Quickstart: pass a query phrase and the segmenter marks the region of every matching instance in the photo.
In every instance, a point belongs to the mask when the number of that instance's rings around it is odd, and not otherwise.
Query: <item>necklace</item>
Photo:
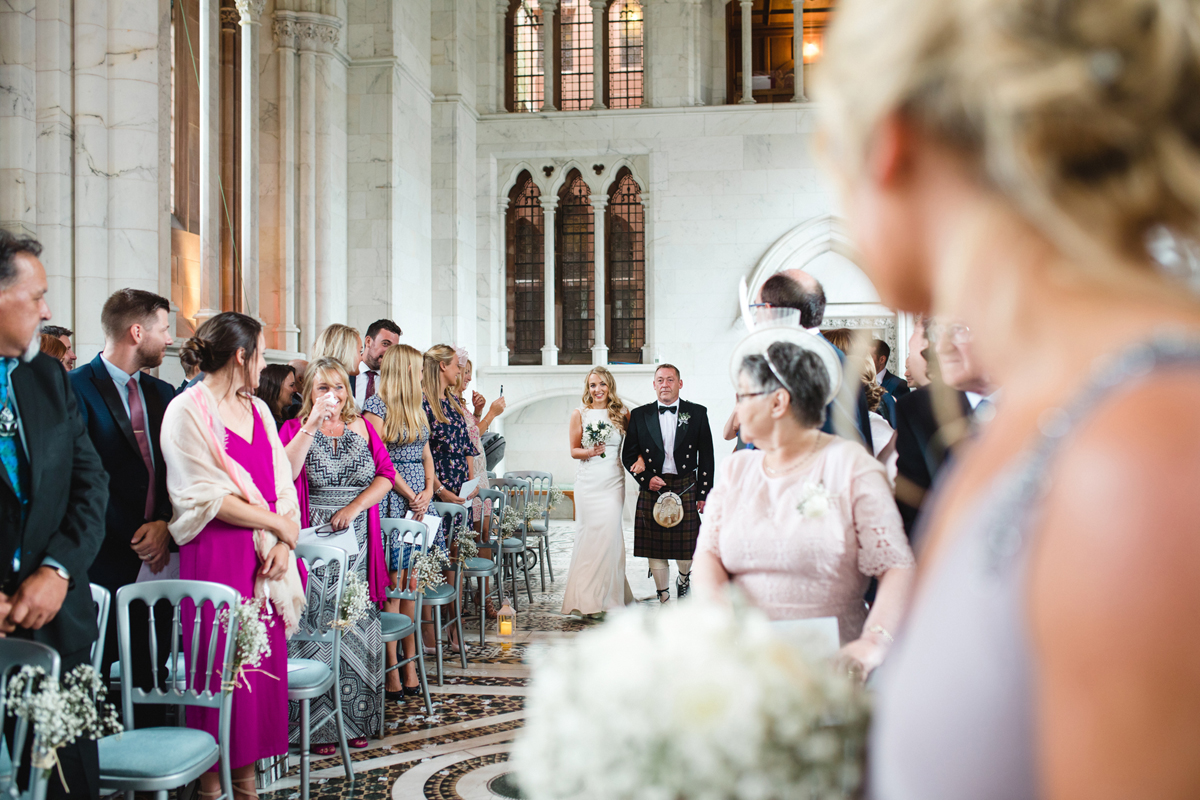
[[[819,431],[815,431],[812,445],[807,452],[802,455],[794,462],[778,468],[772,468],[766,464],[766,460],[764,457],[763,468],[770,477],[775,477],[795,471],[801,467],[806,466],[815,456],[818,451],[818,445],[823,441],[823,434]]]
[[[18,425],[14,414],[9,404],[5,403],[0,409],[0,438],[12,438],[18,433]]]

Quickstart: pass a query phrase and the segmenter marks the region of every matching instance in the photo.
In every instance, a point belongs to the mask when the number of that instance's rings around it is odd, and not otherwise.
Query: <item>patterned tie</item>
[[[6,435],[0,433],[0,460],[21,505],[23,516],[27,500],[21,481],[18,449],[20,445],[18,441],[18,433],[14,430]],[[13,414],[15,427],[15,406],[11,404],[9,396],[9,367],[17,359],[5,358],[0,360],[0,408]]]
[[[376,393],[375,384],[375,380],[377,373],[374,369],[367,372],[367,385],[364,399],[364,403]]]
[[[143,461],[147,469],[149,478],[145,509],[145,519],[151,519],[155,505],[155,475],[144,411],[139,389],[139,384],[136,377],[131,377],[126,385],[129,395],[130,419]]]

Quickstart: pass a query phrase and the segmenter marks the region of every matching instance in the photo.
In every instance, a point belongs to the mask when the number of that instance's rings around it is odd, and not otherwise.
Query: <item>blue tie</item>
[[[15,429],[16,409],[10,398],[9,380],[11,367],[17,362],[15,358],[0,359],[0,413],[7,419],[9,412],[12,416],[14,429],[9,431],[0,430],[0,461],[13,487],[24,514],[27,500],[21,481],[21,476],[18,433]]]

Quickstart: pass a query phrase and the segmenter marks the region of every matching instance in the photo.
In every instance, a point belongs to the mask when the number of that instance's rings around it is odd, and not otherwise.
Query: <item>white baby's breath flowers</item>
[[[40,667],[25,666],[10,679],[7,689],[6,705],[9,715],[25,718],[33,725],[36,739],[31,761],[33,767],[48,770],[58,764],[57,750],[72,743],[81,737],[95,739],[124,730],[116,710],[106,699],[106,686],[90,665],[80,665],[63,677],[61,683],[50,679]],[[27,695],[25,690],[32,684],[33,691]]]
[[[274,616],[269,613],[263,614],[265,599],[249,598],[239,603],[235,610],[237,621],[237,637],[231,681],[223,687],[225,692],[231,692],[236,688],[249,688],[247,673],[251,671],[257,671],[265,657],[270,656],[272,652],[268,629],[268,625],[274,626]],[[222,627],[228,633],[229,608],[221,612]]]
[[[774,800],[778,798],[840,798],[852,793],[861,780],[861,757],[869,710],[862,689],[827,663],[810,661],[798,648],[778,638],[767,619],[757,610],[731,608],[698,599],[652,611],[640,608],[613,615],[605,625],[548,650],[536,660],[523,733],[515,744],[514,759],[523,796],[532,800],[603,798],[607,800]]]
[[[366,583],[356,571],[351,571],[346,575],[339,610],[338,619],[332,624],[336,627],[345,628],[352,627],[369,615],[371,605],[369,588]]]
[[[418,553],[412,558],[411,567],[416,576],[417,591],[422,592],[428,589],[437,587],[445,583],[443,572],[450,568],[449,556],[440,548],[435,546],[426,551]]]
[[[804,518],[817,519],[824,517],[832,509],[832,500],[831,496],[822,483],[809,483],[803,486],[801,492],[801,499],[796,508]]]
[[[583,426],[582,439],[581,443],[582,447],[589,448],[605,442],[614,431],[614,427],[610,422],[603,420],[594,420],[588,422]],[[607,453],[601,453],[600,457],[605,458]]]

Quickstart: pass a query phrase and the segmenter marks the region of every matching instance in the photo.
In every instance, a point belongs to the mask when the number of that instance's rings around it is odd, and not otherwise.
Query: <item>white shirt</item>
[[[882,386],[882,381],[883,377],[886,373],[886,366],[885,369],[878,372],[875,377],[875,384]]]
[[[676,431],[678,426],[679,398],[671,405],[656,403],[656,410],[658,414],[664,449],[663,474],[677,474],[677,468],[673,454],[675,443]],[[675,408],[675,413],[661,411],[662,408]]]
[[[357,407],[361,413],[367,399],[366,394],[368,382],[368,372],[375,372],[375,390],[378,394],[379,386],[379,376],[378,371],[374,371],[364,362],[360,362],[358,369],[358,374],[355,378],[355,384],[354,397]]]
[[[995,404],[998,399],[999,389],[990,394],[985,396],[974,392],[965,392],[967,398],[970,406],[975,415],[977,421],[983,423],[989,422],[994,416],[996,412]],[[978,408],[985,400],[988,405],[983,409]]]

